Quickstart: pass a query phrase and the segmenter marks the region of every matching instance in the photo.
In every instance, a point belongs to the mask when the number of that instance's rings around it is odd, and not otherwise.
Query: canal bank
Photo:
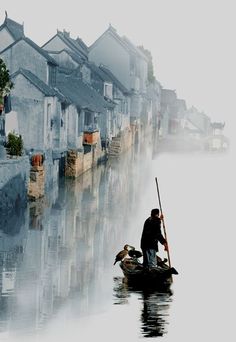
[[[96,135],[92,134],[87,135],[86,141],[83,145],[83,149],[72,149],[62,154],[53,152],[51,149],[44,152],[33,150],[27,151],[27,155],[23,157],[10,157],[5,154],[4,159],[0,159],[0,169],[1,175],[0,189],[1,193],[0,202],[0,208],[3,213],[13,209],[15,205],[26,206],[27,201],[35,201],[46,196],[53,188],[58,186],[59,180],[65,178],[78,178],[86,172],[111,159],[119,157],[128,151],[132,149],[134,145],[137,147],[145,143],[145,139],[150,139],[150,135],[147,131],[145,135],[140,133],[140,128],[137,124],[133,124],[112,140],[108,146],[102,147],[99,133]]]

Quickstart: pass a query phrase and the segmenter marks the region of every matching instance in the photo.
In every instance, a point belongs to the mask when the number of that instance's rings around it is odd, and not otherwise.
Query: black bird
[[[142,252],[134,249],[128,251],[128,255],[133,258],[137,259],[143,256]]]

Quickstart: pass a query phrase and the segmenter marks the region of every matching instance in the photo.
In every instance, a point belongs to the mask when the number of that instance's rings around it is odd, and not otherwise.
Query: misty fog
[[[53,341],[77,340],[90,341],[97,339],[107,341],[118,341],[122,338],[132,341],[137,341],[149,327],[143,320],[144,300],[141,293],[129,291],[122,285],[122,272],[118,265],[113,266],[114,257],[126,242],[138,248],[144,220],[148,217],[152,208],[158,206],[155,177],[158,179],[169,244],[172,265],[179,271],[179,275],[175,276],[171,295],[164,295],[155,298],[153,307],[158,313],[156,318],[165,341],[198,341],[205,338],[219,341],[233,335],[233,311],[235,280],[233,272],[234,248],[234,223],[235,168],[233,164],[233,149],[227,153],[207,153],[197,152],[173,153],[167,152],[155,154],[150,150],[139,154],[131,152],[122,157],[120,161],[112,161],[89,172],[75,181],[67,181],[53,194],[37,219],[42,223],[44,229],[38,230],[32,218],[28,224],[26,212],[19,235],[12,237],[2,235],[2,251],[10,243],[6,241],[11,238],[11,245],[17,244],[17,238],[24,243],[24,253],[14,266],[14,284],[11,292],[2,297],[1,324],[1,338],[10,341],[26,340]],[[164,258],[165,252],[160,248],[160,256]]]

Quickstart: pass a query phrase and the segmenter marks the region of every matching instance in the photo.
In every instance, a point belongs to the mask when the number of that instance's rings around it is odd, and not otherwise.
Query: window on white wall
[[[48,84],[51,86],[55,86],[56,82],[56,68],[55,66],[49,65],[48,68]]]
[[[80,136],[83,130],[83,116],[82,111],[78,111],[78,128],[77,135]]]
[[[85,126],[89,126],[92,125],[93,122],[92,117],[92,113],[89,111],[85,111],[85,115],[84,122]]]
[[[47,105],[47,126],[50,127],[51,123],[51,105],[49,102]]]
[[[65,123],[66,109],[66,105],[65,103],[61,103],[61,121],[60,126],[65,128]]]
[[[112,84],[110,83],[104,83],[104,96],[111,99],[113,98],[112,93]]]

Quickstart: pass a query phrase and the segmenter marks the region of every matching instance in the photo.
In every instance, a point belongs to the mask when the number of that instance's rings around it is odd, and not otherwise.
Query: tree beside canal
[[[4,106],[4,97],[8,95],[9,95],[10,91],[13,87],[13,84],[10,79],[9,71],[6,66],[6,65],[2,59],[0,57],[0,110],[3,110]]]

